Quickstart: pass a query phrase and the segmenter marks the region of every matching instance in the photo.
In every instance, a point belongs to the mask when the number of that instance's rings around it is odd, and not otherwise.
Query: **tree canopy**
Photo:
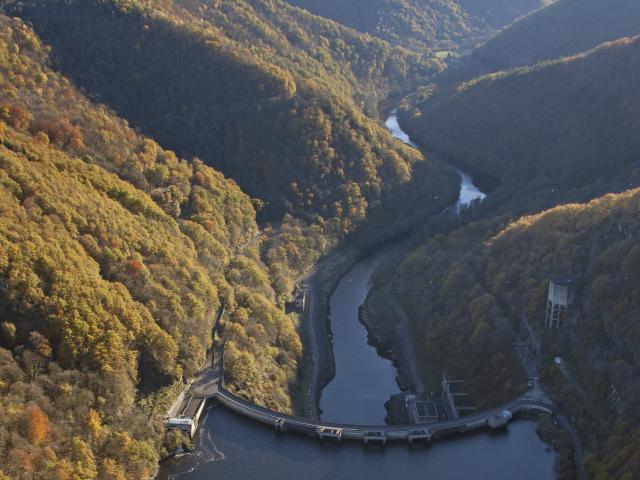
[[[291,393],[302,348],[295,321],[283,312],[267,266],[260,260],[254,202],[231,180],[197,160],[188,162],[131,129],[110,110],[87,99],[69,80],[49,67],[49,51],[22,21],[0,16],[0,67],[3,73],[0,97],[0,366],[0,396],[5,414],[0,421],[0,471],[14,478],[29,474],[36,478],[147,478],[155,472],[162,448],[161,419],[184,374],[190,375],[200,366],[211,343],[211,328],[223,301],[229,313],[226,319],[229,343],[242,349],[244,362],[229,367],[228,387],[259,404],[290,413],[294,407]]]

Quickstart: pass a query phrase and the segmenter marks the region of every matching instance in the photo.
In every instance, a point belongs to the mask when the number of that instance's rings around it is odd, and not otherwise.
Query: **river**
[[[490,479],[549,480],[555,478],[558,459],[557,454],[549,450],[536,434],[536,422],[532,420],[517,420],[500,433],[479,433],[441,440],[427,446],[421,445],[391,444],[386,447],[366,447],[362,444],[347,442],[339,444],[293,434],[277,434],[272,429],[219,407],[210,407],[197,434],[195,453],[163,465],[159,478],[180,480],[239,479],[275,479],[335,480],[348,479],[431,478],[442,480]],[[384,424],[385,403],[391,395],[399,391],[396,381],[396,371],[391,362],[379,356],[367,341],[367,331],[359,321],[358,312],[368,293],[370,277],[376,262],[374,257],[360,262],[342,278],[330,299],[330,318],[333,336],[333,351],[336,362],[336,376],[323,390],[320,402],[323,420],[367,424]],[[484,195],[467,175],[459,171],[461,179],[460,197],[456,205],[457,212],[477,199],[482,200]],[[407,135],[400,129],[394,111],[385,123],[394,136],[413,146]]]
[[[460,194],[455,206],[455,211],[459,213],[463,209],[476,200],[481,201],[486,198],[486,194],[479,189],[473,182],[472,178],[458,168],[454,168],[460,177],[461,181],[460,190]],[[419,148],[401,128],[398,121],[397,110],[392,110],[385,123],[386,127],[394,137],[415,148]]]
[[[375,266],[375,259],[367,258],[342,277],[330,299],[329,315],[331,324],[333,352],[336,366],[334,379],[323,389],[320,399],[321,420],[332,422],[365,425],[384,425],[386,412],[384,404],[394,394],[399,392],[396,380],[396,369],[390,361],[379,356],[374,348],[367,343],[367,330],[358,319],[358,309],[364,303],[369,290],[369,280]]]

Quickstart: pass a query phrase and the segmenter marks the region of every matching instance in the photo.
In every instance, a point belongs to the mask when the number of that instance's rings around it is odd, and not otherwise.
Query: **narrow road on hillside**
[[[559,414],[555,417],[561,425],[567,432],[571,438],[573,444],[574,454],[574,458],[577,470],[577,474],[578,480],[586,480],[586,474],[584,468],[584,450],[579,433],[569,419],[563,414]]]
[[[317,277],[317,269],[308,275],[305,281],[308,289],[308,305],[307,312],[303,315],[310,347],[312,368],[310,383],[307,393],[310,419],[319,420],[319,408],[320,370],[321,357],[317,329],[324,325],[324,320],[323,316],[325,315],[324,298],[321,282]]]

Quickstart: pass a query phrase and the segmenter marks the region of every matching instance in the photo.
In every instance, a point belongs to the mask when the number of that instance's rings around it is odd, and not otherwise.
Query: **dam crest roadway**
[[[179,428],[193,435],[197,427],[200,415],[206,402],[212,399],[227,408],[250,419],[272,426],[276,431],[288,431],[302,433],[322,439],[333,439],[339,442],[343,439],[356,440],[372,443],[385,444],[389,441],[429,441],[454,434],[464,433],[486,428],[497,429],[504,427],[519,413],[549,414],[558,415],[559,411],[536,381],[527,393],[499,407],[460,417],[456,419],[408,425],[367,425],[327,422],[282,414],[253,404],[227,390],[224,385],[224,344],[223,342],[216,356],[213,351],[209,353],[205,366],[195,377],[179,400],[180,405],[172,407],[173,412],[184,412],[178,417],[167,416],[166,423],[169,428]],[[221,313],[218,317],[213,331],[219,331]]]

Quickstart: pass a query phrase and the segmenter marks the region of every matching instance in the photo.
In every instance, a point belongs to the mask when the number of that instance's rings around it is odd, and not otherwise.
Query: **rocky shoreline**
[[[341,278],[367,254],[354,246],[352,246],[335,252],[319,263],[316,268],[306,279],[310,297],[311,306],[304,319],[307,338],[304,345],[309,345],[311,336],[315,337],[311,351],[313,361],[305,367],[316,371],[306,376],[311,379],[311,385],[304,385],[312,398],[310,400],[313,404],[312,408],[319,417],[322,413],[319,408],[320,398],[323,388],[332,381],[335,375],[335,360],[333,355],[331,323],[329,317],[329,300]]]
[[[374,316],[367,313],[368,300],[359,310],[359,319],[368,331],[368,343],[375,348],[380,356],[390,360],[393,364],[397,372],[396,381],[402,393],[393,396],[384,404],[387,411],[386,423],[398,425],[411,423],[406,410],[404,398],[404,393],[416,393],[416,383],[412,375],[412,370],[402,337],[393,326],[395,322],[381,323],[373,323]]]
[[[359,320],[366,328],[368,332],[368,343],[376,349],[379,355],[391,361],[398,372],[396,379],[399,387],[402,392],[415,391],[415,383],[412,377],[408,358],[404,350],[404,346],[402,341],[395,329],[393,323],[388,323],[382,324],[373,322],[373,316],[367,313],[366,304],[360,307],[359,314]]]

